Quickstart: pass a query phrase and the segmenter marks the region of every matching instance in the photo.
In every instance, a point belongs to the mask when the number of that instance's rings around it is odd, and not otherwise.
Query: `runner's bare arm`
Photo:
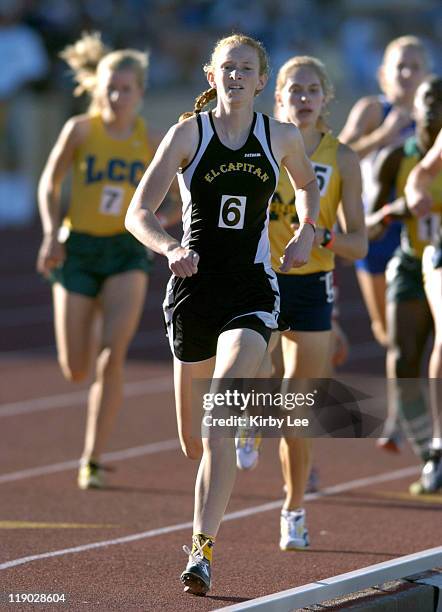
[[[417,216],[422,216],[430,212],[432,201],[429,190],[431,184],[438,173],[442,172],[442,129],[431,148],[420,162],[411,172],[407,180],[405,191],[407,205],[412,213]]]
[[[57,140],[51,151],[38,185],[38,203],[40,216],[43,229],[43,238],[37,258],[37,271],[46,276],[56,267],[64,261],[65,255],[64,246],[58,242],[58,232],[61,222],[61,215],[60,204],[62,183],[73,162],[75,151],[87,135],[90,127],[89,117],[84,115],[70,118],[63,127]]]
[[[75,151],[86,135],[89,129],[89,120],[83,116],[70,118],[63,127],[57,140],[50,153],[38,185],[38,198],[39,210],[45,236],[52,235],[56,236],[61,221],[60,214],[60,196],[62,183],[73,161]]]
[[[337,159],[342,181],[341,207],[342,213],[341,223],[345,232],[337,234],[331,249],[336,254],[349,259],[359,259],[366,255],[368,248],[367,232],[365,225],[362,198],[362,183],[359,160],[355,152],[345,145],[341,144],[338,150]],[[317,230],[316,244],[321,244],[324,238],[320,229]]]
[[[301,134],[295,126],[274,121],[272,125],[272,143],[276,156],[285,167],[296,192],[296,210],[301,223],[293,238],[287,245],[282,261],[281,271],[286,272],[293,267],[301,267],[307,263],[313,242],[315,232],[309,223],[302,223],[306,218],[316,222],[319,212],[320,198],[319,189],[312,165],[306,154]]]
[[[369,240],[377,239],[381,236],[389,222],[391,217],[401,218],[410,214],[406,206],[403,195],[391,201],[392,194],[395,190],[397,178],[404,155],[404,149],[402,145],[401,146],[392,148],[386,148],[380,151],[376,158],[373,168],[373,182],[366,201],[366,213],[365,220],[369,233]]]
[[[411,122],[411,116],[403,109],[393,108],[384,120],[383,120],[381,103],[377,97],[364,97],[357,102],[351,110],[346,123],[339,136],[339,140],[344,143],[349,145],[358,155],[361,159],[373,151],[389,145],[393,144],[399,135],[401,129]]]
[[[133,197],[127,212],[125,222],[126,229],[134,235],[139,241],[152,250],[168,257],[170,270],[178,276],[190,276],[197,272],[198,256],[195,252],[181,247],[180,243],[163,229],[155,214],[164,199],[179,168],[184,166],[193,156],[198,144],[198,129],[195,117],[172,126],[160,144],[153,159],[141,180]]]

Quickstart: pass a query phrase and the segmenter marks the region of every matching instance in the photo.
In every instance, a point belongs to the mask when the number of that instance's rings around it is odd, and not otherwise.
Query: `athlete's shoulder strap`
[[[257,113],[256,128],[255,127],[256,134],[259,138],[259,131],[261,131],[261,144],[263,144],[263,138],[265,143],[268,150],[267,154],[270,158],[276,165],[278,168],[278,164],[273,153],[272,149],[270,131],[270,121],[268,115],[261,113]]]
[[[382,107],[383,119],[388,115],[391,110],[393,106],[393,104],[388,100],[384,94],[382,94],[378,96],[378,100]]]
[[[192,164],[197,156],[201,147],[201,144],[203,136],[203,127],[200,113],[196,113],[196,118],[198,129],[198,144],[195,153],[192,158],[189,162],[185,167],[181,168],[180,173],[182,173],[186,171]]]
[[[198,129],[199,136],[198,140],[198,144],[194,155],[190,162],[183,168],[181,169],[181,173],[185,172],[189,168],[199,162],[200,159],[205,150],[213,135],[213,131],[208,113],[209,112],[201,112],[196,114],[196,118]]]

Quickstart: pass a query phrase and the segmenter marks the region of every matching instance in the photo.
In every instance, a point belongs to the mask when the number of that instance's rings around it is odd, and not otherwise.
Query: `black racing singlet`
[[[247,141],[239,150],[233,150],[223,145],[217,136],[211,112],[197,114],[200,140],[197,151],[192,161],[177,175],[183,204],[183,234],[182,245],[194,249],[200,256],[199,271],[218,273],[234,271],[258,263],[270,266],[270,253],[268,235],[269,205],[278,181],[279,169],[271,150],[270,140],[269,117],[260,113],[255,113]]]

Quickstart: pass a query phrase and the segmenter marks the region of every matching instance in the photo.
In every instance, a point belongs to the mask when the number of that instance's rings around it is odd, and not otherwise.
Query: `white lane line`
[[[108,461],[119,461],[145,455],[177,449],[180,445],[177,439],[171,439],[152,443],[146,445],[105,453],[102,456],[103,460]],[[54,464],[27,469],[6,474],[0,475],[0,484],[21,480],[78,468],[79,460],[77,459]]]
[[[123,544],[144,539],[192,528],[192,522],[185,522],[164,527],[133,534],[119,538],[91,543],[75,547],[41,553],[4,562],[0,564],[0,570],[5,570],[39,560],[61,556],[119,544]],[[320,492],[306,495],[304,500],[308,501],[373,484],[390,481],[407,477],[420,472],[419,468],[410,465],[410,467],[386,473],[342,483],[326,488]],[[226,514],[223,521],[228,521],[246,517],[256,514],[281,508],[281,500],[280,500]]]
[[[27,414],[51,409],[71,407],[86,403],[88,395],[88,390],[77,391],[10,403],[0,404],[0,417],[16,416],[22,414]],[[172,374],[171,376],[155,379],[129,382],[124,384],[123,391],[124,397],[136,397],[142,395],[148,395],[165,392],[173,389],[173,385]]]

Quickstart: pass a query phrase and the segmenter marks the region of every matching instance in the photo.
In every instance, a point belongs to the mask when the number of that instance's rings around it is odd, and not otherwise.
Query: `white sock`
[[[305,509],[301,507],[294,510],[292,510],[282,509],[282,512],[281,513],[285,516],[292,514],[294,514],[298,516],[303,516],[305,513]]]

